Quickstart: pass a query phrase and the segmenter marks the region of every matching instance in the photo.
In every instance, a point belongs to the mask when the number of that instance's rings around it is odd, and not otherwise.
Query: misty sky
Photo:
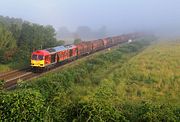
[[[95,29],[105,25],[109,29],[120,29],[125,31],[129,30],[133,31],[137,30],[150,29],[175,29],[177,30],[180,26],[180,0],[1,0],[0,5],[0,15],[21,18],[28,21],[32,22],[46,25],[48,24],[52,25],[57,29],[62,26],[66,26],[70,29],[75,30],[78,26],[83,25],[88,26]]]

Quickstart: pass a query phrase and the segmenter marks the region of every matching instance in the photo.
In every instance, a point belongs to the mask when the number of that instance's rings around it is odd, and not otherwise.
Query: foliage
[[[136,102],[134,103],[131,101],[126,101],[126,104],[125,102],[121,105],[119,105],[120,110],[122,110],[124,116],[130,121],[137,122],[141,121],[146,122],[152,121],[154,122],[171,121],[177,121],[179,120],[179,116],[176,112],[180,109],[178,108],[180,107],[169,104],[163,103],[165,104],[157,104],[159,103],[154,104],[153,102],[145,101],[144,101],[137,103]]]
[[[6,63],[10,61],[11,61],[12,57],[14,53],[14,49],[16,48],[16,41],[13,37],[12,33],[7,30],[1,23],[0,25],[0,63]]]
[[[65,121],[85,122],[83,121],[98,121],[102,122],[103,121],[107,121],[111,122],[120,121],[124,122],[127,121],[120,111],[117,110],[113,107],[109,105],[100,103],[94,101],[90,102],[80,102],[69,106],[65,114],[68,116],[66,118]]]
[[[58,40],[56,45],[64,45],[65,43],[65,41],[63,40]]]
[[[31,90],[29,91],[31,92],[22,97],[28,98],[30,93],[37,93],[41,101],[39,105],[44,105],[44,108],[39,107],[41,111],[36,111],[38,117],[29,115],[33,118],[38,121],[42,120],[45,121],[100,121],[131,121],[135,122],[142,121],[177,121],[180,119],[179,90],[179,70],[175,67],[179,66],[179,42],[168,42],[154,43],[149,47],[150,41],[146,41],[146,37],[129,44],[125,44],[108,51],[96,53],[91,56],[84,58],[66,66],[61,67],[61,70],[57,73],[52,73],[48,74],[44,77],[34,80],[31,82],[21,84],[18,89],[13,92],[7,92],[6,96],[10,95],[12,99],[11,99],[2,106],[8,106],[15,98],[13,96],[17,94],[24,94],[19,91]],[[23,116],[17,112],[17,116],[10,119],[17,120]],[[6,109],[10,111],[19,109],[13,107]],[[3,100],[9,99],[9,97],[2,97]],[[39,100],[37,97],[33,102],[32,98],[32,103]],[[161,65],[155,64],[161,60]],[[164,58],[169,62],[162,61],[162,58]],[[8,116],[4,116],[9,120]],[[3,112],[0,113],[7,115]]]
[[[83,41],[79,38],[77,38],[74,40],[74,44],[78,44],[79,43]]]
[[[139,109],[140,113],[139,111],[139,118],[136,120],[141,121],[148,121],[146,122],[153,121],[159,122],[166,121],[176,121],[177,119],[176,115],[174,114],[173,109],[171,105],[167,106],[169,105],[154,105],[150,103],[146,103],[142,105]]]
[[[3,90],[4,80],[0,80],[0,91]]]
[[[27,90],[12,92],[3,92],[0,97],[1,101],[0,102],[0,109],[1,117],[0,117],[2,121],[39,121],[43,118],[41,118],[42,114],[41,112],[43,109],[44,102],[43,98],[39,92],[38,91],[30,90],[32,89],[27,89]]]
[[[12,67],[10,68],[15,68],[19,67],[19,62],[21,62],[20,64],[23,66],[28,66],[29,62],[29,58],[32,51],[39,49],[42,49],[58,45],[64,43],[56,40],[55,35],[55,30],[52,26],[48,25],[49,26],[44,26],[36,24],[31,23],[26,21],[22,21],[21,19],[18,19],[0,16],[0,64],[9,64],[8,66]]]
[[[23,23],[22,26],[22,30],[21,30],[22,32],[20,36],[19,41],[17,43],[19,47],[24,47],[25,45],[26,49],[28,46],[29,51],[31,51],[39,49],[43,49],[45,48],[54,46],[56,42],[55,37],[54,39],[55,34],[55,30],[50,26],[45,26],[45,27],[40,25],[27,23]]]
[[[124,81],[125,81],[126,89],[125,87],[126,91],[127,92],[123,91],[125,97],[128,94],[130,98],[139,99],[143,99],[144,96],[149,99],[153,101],[159,101],[159,99],[164,100],[172,101],[174,104],[174,101],[178,101],[180,100],[178,96],[179,82],[180,71],[178,67],[180,63],[179,56],[180,58],[179,47],[180,47],[179,42],[163,42],[156,44],[149,47],[144,51],[138,55],[134,57],[120,69],[118,69],[112,74],[118,77],[123,77],[120,79],[117,78],[117,83],[119,80]]]

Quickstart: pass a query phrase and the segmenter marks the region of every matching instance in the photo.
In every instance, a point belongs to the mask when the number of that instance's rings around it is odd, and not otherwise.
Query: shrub
[[[24,90],[13,92],[5,92],[0,95],[0,110],[1,115],[0,117],[2,121],[39,121],[43,119],[43,110],[44,100],[42,96],[38,91],[33,91],[35,90],[27,89],[29,90]]]
[[[178,119],[175,113],[174,114],[174,109],[171,105],[161,104],[163,105],[148,103],[144,103],[139,109],[140,112],[139,113],[138,121],[148,121],[146,122],[152,121],[156,122],[169,121],[178,121]]]

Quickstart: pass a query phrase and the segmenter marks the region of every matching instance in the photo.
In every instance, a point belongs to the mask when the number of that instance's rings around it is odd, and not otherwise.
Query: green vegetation
[[[31,52],[37,49],[42,49],[50,47],[64,43],[63,41],[57,41],[55,38],[55,31],[53,27],[48,25],[49,26],[44,26],[32,23],[18,19],[0,16],[0,72],[10,70],[14,68],[22,68],[23,66],[27,66],[29,63],[29,59]]]
[[[16,91],[8,94],[4,93],[2,93],[0,97],[2,101],[0,102],[1,104],[1,120],[6,121],[30,121],[34,120],[38,121],[42,119],[40,118],[43,108],[43,103],[44,103],[42,95],[34,90],[31,90],[30,89],[26,90]],[[4,99],[5,98],[7,99]]]
[[[74,40],[74,44],[78,44],[79,43],[83,41],[79,38],[77,38]]]
[[[105,52],[101,52],[75,62],[64,67],[57,73],[52,73],[48,74],[44,77],[32,81],[27,83],[21,83],[16,91],[7,91],[1,90],[0,113],[2,121],[26,121],[30,120],[37,121],[76,121],[135,121],[176,121],[180,120],[180,96],[179,92],[180,82],[180,72],[179,68],[180,62],[180,52],[179,54],[180,45],[180,41],[168,42],[154,42],[150,47],[151,40],[155,39],[146,37],[129,44],[124,44],[117,48]]]
[[[127,94],[129,98],[135,100],[139,101],[148,99],[153,102],[157,102],[168,103],[178,104],[178,101],[180,101],[180,96],[179,92],[180,88],[180,67],[179,69],[180,63],[180,43],[179,41],[176,41],[172,42],[161,42],[157,44],[153,45],[149,47],[144,51],[130,60],[120,69],[115,70],[111,75],[118,77],[116,78],[122,77],[116,82],[121,82],[122,85],[119,86],[119,92],[121,92],[122,97],[127,98]],[[123,89],[128,89],[129,93],[127,93],[128,92],[121,90]]]

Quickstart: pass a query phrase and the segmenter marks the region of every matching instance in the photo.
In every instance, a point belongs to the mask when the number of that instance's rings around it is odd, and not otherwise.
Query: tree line
[[[1,64],[5,64],[16,61],[18,62],[21,61],[25,61],[27,64],[27,60],[29,60],[29,55],[30,57],[31,52],[37,49],[42,49],[54,46],[63,44],[63,42],[62,41],[58,41],[55,37],[56,36],[56,32],[54,28],[50,25],[45,26],[37,24],[32,23],[27,21],[23,21],[22,19],[13,18],[0,16],[0,62]]]

